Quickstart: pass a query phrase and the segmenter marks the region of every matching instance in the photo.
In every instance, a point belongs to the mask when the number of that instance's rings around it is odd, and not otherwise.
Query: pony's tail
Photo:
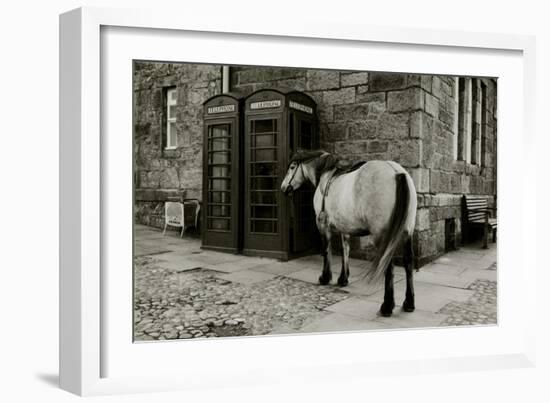
[[[393,255],[401,239],[407,221],[410,198],[410,192],[407,178],[405,173],[396,173],[396,200],[390,221],[389,227],[385,237],[382,240],[378,248],[379,252],[373,266],[374,270],[370,271],[367,275],[368,282],[379,283],[384,276],[385,270],[393,257]]]

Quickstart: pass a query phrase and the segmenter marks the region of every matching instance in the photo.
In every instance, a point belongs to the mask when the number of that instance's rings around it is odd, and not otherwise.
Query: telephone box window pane
[[[277,159],[276,154],[276,149],[258,149],[256,150],[252,150],[252,160],[255,161],[274,161]]]
[[[229,165],[222,165],[220,166],[209,166],[208,169],[208,175],[211,177],[229,177],[231,173],[231,166]]]
[[[277,176],[277,165],[274,163],[254,163],[256,164],[251,164],[251,175],[254,176]]]
[[[209,189],[216,191],[228,191],[231,189],[230,186],[230,179],[210,179],[209,182]]]
[[[277,215],[276,206],[252,206],[251,209],[251,216],[254,218],[263,218],[268,219],[273,218],[277,218]]]
[[[209,153],[209,163],[212,164],[229,164],[231,161],[231,153],[228,151],[215,151],[217,152],[213,152]]]
[[[258,134],[260,135],[256,135],[252,136],[252,147],[273,147],[277,145],[276,136],[271,134]]]
[[[209,139],[209,150],[211,151],[215,151],[230,150],[231,148],[231,139],[228,137],[224,137],[220,138],[215,138]]]
[[[258,120],[255,120],[251,121],[252,126],[251,131],[253,133],[272,133],[277,131],[277,120],[275,119],[262,119]]]
[[[212,138],[221,137],[225,137],[229,136],[229,125],[218,125],[210,127],[210,132],[209,137],[214,137]]]
[[[226,230],[226,231],[230,230],[230,220],[225,218],[211,218],[209,219],[208,220],[208,228],[214,230]]]
[[[301,131],[301,135],[300,144],[301,148],[307,149],[311,149],[312,147],[312,126],[310,122],[303,120],[300,125]]]
[[[254,191],[255,192],[251,192],[251,203],[254,204],[271,204],[275,205],[277,203],[276,196],[274,192],[270,192]]]
[[[210,191],[209,193],[209,197],[208,202],[211,203],[231,203],[231,193],[228,191]]]
[[[251,184],[252,189],[263,190],[272,190],[276,188],[276,186],[277,178],[271,177],[260,177],[256,178],[251,178],[252,182]]]
[[[230,206],[222,205],[212,205],[214,206],[209,206],[209,208],[208,215],[214,217],[229,217],[230,215]]]
[[[268,233],[275,233],[276,231],[276,224],[274,221],[266,220],[252,220],[251,223],[251,232]]]

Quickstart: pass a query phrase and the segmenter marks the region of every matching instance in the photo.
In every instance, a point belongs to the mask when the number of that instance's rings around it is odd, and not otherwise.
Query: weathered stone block
[[[431,93],[436,97],[440,99],[442,94],[441,89],[441,81],[439,77],[440,76],[433,76],[432,79]]]
[[[375,116],[380,114],[386,111],[386,106],[385,102],[370,102],[369,105],[369,116]]]
[[[160,179],[160,187],[164,189],[172,189],[179,188],[180,183],[179,182],[178,173],[176,169],[176,168],[171,167],[162,171],[162,173]]]
[[[363,85],[368,83],[369,73],[365,72],[359,72],[355,73],[346,73],[341,75],[341,83],[342,87],[359,85],[363,84]]]
[[[323,94],[323,102],[329,105],[350,104],[355,103],[355,88],[344,88],[339,90],[325,91]]]
[[[407,74],[407,87],[418,86],[422,85],[421,84],[421,79],[422,75],[418,74]]]
[[[440,83],[440,87],[442,94],[446,95],[451,97],[454,96],[453,91],[453,87],[445,81],[441,79]]]
[[[157,188],[159,187],[160,177],[160,171],[140,171],[139,174],[139,187],[144,188]]]
[[[317,105],[317,111],[319,118],[319,120],[326,122],[331,122],[335,120],[334,108],[336,108],[332,105],[330,105],[323,103]],[[345,120],[342,118],[338,119],[341,120]]]
[[[418,167],[420,164],[421,144],[421,140],[413,139],[408,139],[404,140],[391,142],[389,151],[390,155],[390,159],[399,163],[405,167]]]
[[[419,88],[413,87],[408,89],[399,91],[394,91],[388,92],[387,97],[387,105],[388,111],[393,112],[399,112],[419,110],[424,108],[424,98],[423,93]]]
[[[376,121],[370,120],[363,120],[361,121],[353,121],[348,123],[347,126],[348,131],[347,134],[350,139],[356,139],[375,138],[377,135],[377,125]]]
[[[368,103],[372,102],[376,103],[380,103],[385,105],[386,101],[386,93],[384,92],[370,93],[372,92],[360,92],[358,86],[356,94],[356,102],[361,103],[363,102]]]
[[[430,170],[423,168],[414,168],[409,170],[415,186],[417,193],[426,193],[430,191]]]
[[[359,120],[366,119],[368,115],[369,109],[369,103],[361,103],[363,104],[339,105],[334,106],[334,120]]]
[[[457,174],[451,174],[450,181],[450,187],[449,191],[452,193],[460,193],[462,188],[461,180],[461,176]]]
[[[357,94],[364,94],[368,92],[369,92],[369,86],[367,85],[360,85],[356,87]]]
[[[307,90],[321,90],[339,88],[340,84],[340,73],[335,71],[308,70],[306,78],[308,79],[306,84]]]
[[[367,141],[363,140],[355,140],[353,141],[344,141],[336,142],[335,147],[335,152],[343,156],[353,154],[360,154],[367,153]]]
[[[422,231],[430,229],[430,220],[429,209],[425,208],[422,208],[417,210],[416,220],[415,225],[415,229],[418,231]]]
[[[326,127],[326,133],[322,128],[321,134],[326,140],[331,141],[339,141],[343,140],[347,138],[348,128],[348,124],[344,121],[339,121],[334,123],[322,124],[321,128]]]
[[[409,113],[400,113],[396,114],[390,113],[382,113],[379,118],[377,122],[377,136],[382,139],[393,138],[409,138]]]
[[[402,89],[407,87],[407,74],[395,73],[391,73],[371,72],[369,79],[369,89],[371,92],[386,91],[393,90]]]
[[[428,93],[425,93],[425,98],[424,102],[425,106],[425,111],[429,114],[435,118],[438,118],[439,114],[439,111],[440,107],[438,98]]]
[[[422,89],[428,92],[431,92],[432,90],[432,76],[430,75],[422,75],[421,77],[421,81],[420,85]]]
[[[306,75],[306,71],[304,69],[296,68],[286,68],[275,67],[271,68],[264,68],[258,70],[264,70],[265,72],[264,76],[264,80],[269,81],[282,80],[292,78],[303,77]],[[251,69],[257,70],[259,69],[252,68]]]
[[[367,143],[367,151],[370,153],[383,153],[387,151],[388,149],[388,142],[386,141],[372,140],[368,140]]]
[[[304,91],[308,89],[307,84],[305,77],[303,78],[295,78],[289,79],[279,80],[272,84],[267,87],[275,87],[292,88],[299,91]]]

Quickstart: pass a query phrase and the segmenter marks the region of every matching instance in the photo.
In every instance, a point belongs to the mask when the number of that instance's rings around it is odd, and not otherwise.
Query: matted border
[[[262,35],[267,42],[271,36],[299,38],[319,38],[387,44],[408,44],[476,48],[482,51],[492,49],[522,51],[524,83],[523,120],[524,124],[522,161],[526,160],[534,141],[533,126],[535,78],[534,41],[532,37],[394,28],[375,28],[342,23],[331,24],[305,20],[300,24],[280,26],[277,22],[211,19],[207,22],[189,17],[156,13],[149,10],[116,10],[84,8],[61,15],[60,94],[60,292],[60,383],[63,388],[78,394],[100,394],[205,387],[207,383],[175,375],[152,378],[129,376],[101,377],[102,355],[107,353],[100,326],[106,307],[101,298],[100,269],[104,259],[100,226],[100,192],[105,184],[101,182],[102,159],[100,139],[101,126],[100,115],[100,27],[106,26],[172,29],[190,31]],[[270,379],[270,373],[250,375],[246,381],[233,373],[230,382],[244,385],[259,382],[290,381],[294,375],[304,380],[304,367],[308,377],[321,379],[322,374],[336,369],[359,376],[390,374],[527,366],[534,360],[534,317],[527,317],[521,329],[526,335],[525,343],[508,354],[416,359],[407,361],[367,362],[360,359],[334,364],[304,363],[302,367],[289,365],[284,371],[284,376]],[[534,253],[532,244],[527,242],[529,227],[525,226],[517,236],[519,240],[518,252],[523,262],[523,276],[535,275]],[[522,294],[530,297],[525,303],[534,313],[534,289],[537,282],[525,282]],[[534,222],[535,211],[523,203],[519,211],[525,222]],[[245,340],[230,342],[234,346],[253,345]],[[353,334],[355,341],[366,335]],[[523,184],[526,189],[533,184],[527,181]],[[525,190],[518,197],[528,197]],[[280,344],[287,338],[279,337]]]

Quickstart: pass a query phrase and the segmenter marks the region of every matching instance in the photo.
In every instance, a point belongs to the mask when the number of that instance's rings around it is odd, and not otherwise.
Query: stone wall
[[[486,195],[492,204],[496,193],[496,81],[491,79],[473,80],[471,109],[475,111],[471,124],[475,147],[479,147],[481,160],[474,164],[456,159],[456,143],[459,136],[458,112],[457,77],[390,73],[330,71],[290,68],[232,67],[230,75],[231,90],[247,94],[259,89],[273,87],[288,87],[306,92],[318,103],[321,148],[353,160],[385,159],[397,161],[411,173],[417,189],[418,201],[415,247],[421,265],[445,252],[445,221],[454,219],[457,239],[461,237],[461,194]],[[135,68],[136,208],[136,221],[156,226],[163,225],[161,201],[182,196],[201,198],[202,174],[202,102],[213,95],[221,92],[221,66],[153,63],[137,63]],[[163,90],[171,86],[178,86],[178,150],[163,150],[161,140]],[[352,256],[365,257],[369,251],[369,238],[355,238],[352,243]]]
[[[201,198],[202,186],[202,149],[203,139],[202,103],[210,97],[221,92],[221,66],[140,62],[134,62],[134,145],[135,165],[134,174],[135,196],[135,216],[137,222],[158,227],[164,226],[164,201],[185,198]],[[176,123],[178,149],[168,150],[163,145],[163,134],[166,116],[164,101],[166,90],[175,87],[177,91]]]
[[[433,259],[445,252],[445,221],[454,218],[457,240],[461,238],[461,197],[463,193],[487,195],[491,203],[496,192],[496,81],[489,79],[479,79],[473,87],[475,104],[471,108],[478,108],[473,134],[477,141],[482,141],[483,161],[477,165],[455,160],[454,139],[457,135],[458,101],[456,89],[457,77],[408,74],[369,72],[346,72],[283,68],[267,68],[241,67],[232,69],[232,88],[245,93],[268,87],[289,87],[306,92],[316,100],[319,114],[321,146],[327,151],[341,155],[352,160],[379,159],[396,161],[406,168],[412,176],[418,193],[418,206],[415,246],[420,265]],[[369,255],[369,238],[361,238],[352,240],[352,256],[365,257]],[[481,111],[481,82],[486,88],[485,110]]]

